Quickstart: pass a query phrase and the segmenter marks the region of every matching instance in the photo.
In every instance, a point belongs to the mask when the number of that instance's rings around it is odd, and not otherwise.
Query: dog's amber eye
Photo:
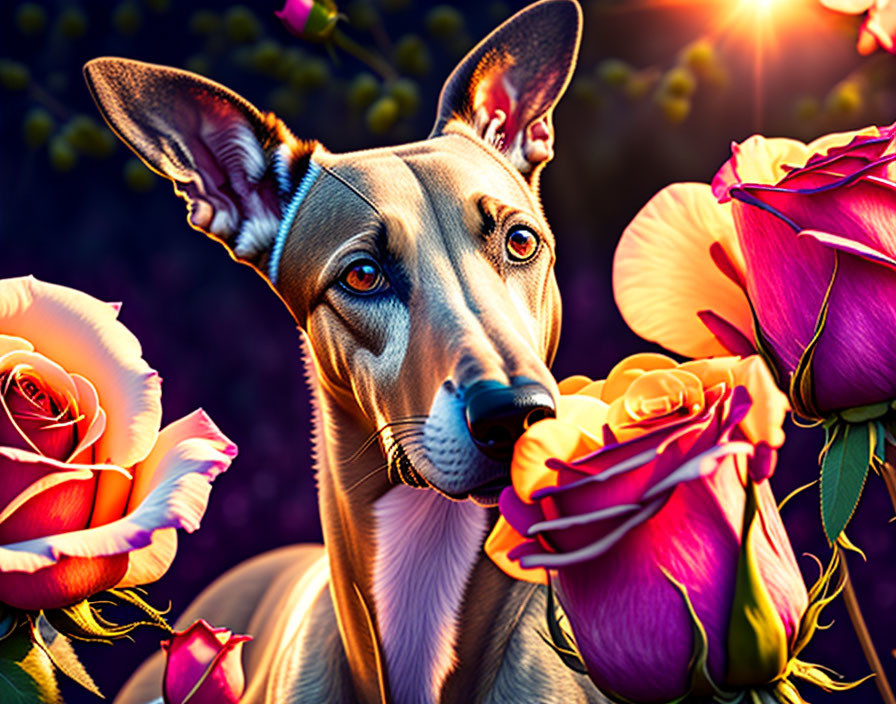
[[[340,279],[343,285],[353,292],[363,294],[373,293],[381,287],[384,281],[384,277],[382,271],[377,263],[368,259],[352,262],[344,271]]]
[[[531,259],[537,251],[539,243],[539,238],[533,231],[525,227],[515,227],[510,232],[507,239],[507,250],[511,259],[515,261],[525,261]]]

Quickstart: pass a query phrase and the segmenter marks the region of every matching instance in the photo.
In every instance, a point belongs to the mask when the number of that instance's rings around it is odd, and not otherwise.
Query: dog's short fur
[[[208,588],[181,619],[182,624],[199,617],[256,637],[246,648],[247,702],[564,702],[600,701],[591,681],[566,669],[542,637],[546,594],[541,587],[508,579],[483,555],[482,544],[495,519],[497,491],[508,482],[508,458],[489,456],[473,441],[465,413],[466,391],[483,380],[508,388],[521,379],[556,396],[556,385],[548,369],[559,336],[560,302],[553,273],[554,241],[538,199],[538,175],[553,153],[552,113],[572,74],[580,36],[580,10],[575,0],[542,0],[510,19],[475,48],[447,79],[430,139],[406,145],[338,155],[313,142],[300,141],[272,114],[263,114],[224,87],[183,71],[115,58],[95,59],[84,68],[88,84],[108,124],[151,168],[174,181],[176,192],[188,201],[190,224],[224,244],[233,256],[265,277],[301,325],[317,418],[315,432],[320,504],[326,547],[303,546],[276,551],[241,565]],[[134,676],[117,701],[144,702],[158,697],[162,663],[156,656]],[[521,227],[537,237],[532,257],[514,257],[507,238]],[[372,292],[359,292],[345,274],[360,263],[375,280]]]

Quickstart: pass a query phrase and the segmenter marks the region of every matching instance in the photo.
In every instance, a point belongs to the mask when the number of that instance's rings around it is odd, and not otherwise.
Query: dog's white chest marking
[[[480,550],[486,527],[486,510],[468,502],[452,502],[433,491],[396,486],[375,503],[374,508],[376,523],[376,553],[374,565],[374,600],[393,699],[397,704],[436,704],[441,687],[454,665],[459,613],[469,576]]]

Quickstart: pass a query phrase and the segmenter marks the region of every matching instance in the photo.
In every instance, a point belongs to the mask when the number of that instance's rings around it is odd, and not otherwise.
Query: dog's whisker
[[[351,493],[368,480],[380,472],[388,468],[388,463],[383,463],[376,466],[370,470],[364,475],[353,483],[345,490],[347,495]]]
[[[399,425],[423,424],[429,416],[423,415],[421,416],[410,416],[394,420],[387,423],[375,430],[364,440],[360,446],[347,460],[348,463],[354,462],[376,441],[379,435],[394,426]]]

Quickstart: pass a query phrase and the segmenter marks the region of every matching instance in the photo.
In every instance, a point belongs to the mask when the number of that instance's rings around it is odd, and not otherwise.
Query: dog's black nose
[[[466,422],[474,443],[486,456],[499,461],[507,461],[511,459],[515,442],[532,423],[556,415],[554,403],[551,395],[545,387],[525,377],[517,377],[511,385],[495,381],[480,381],[468,388],[464,394],[466,401]]]

